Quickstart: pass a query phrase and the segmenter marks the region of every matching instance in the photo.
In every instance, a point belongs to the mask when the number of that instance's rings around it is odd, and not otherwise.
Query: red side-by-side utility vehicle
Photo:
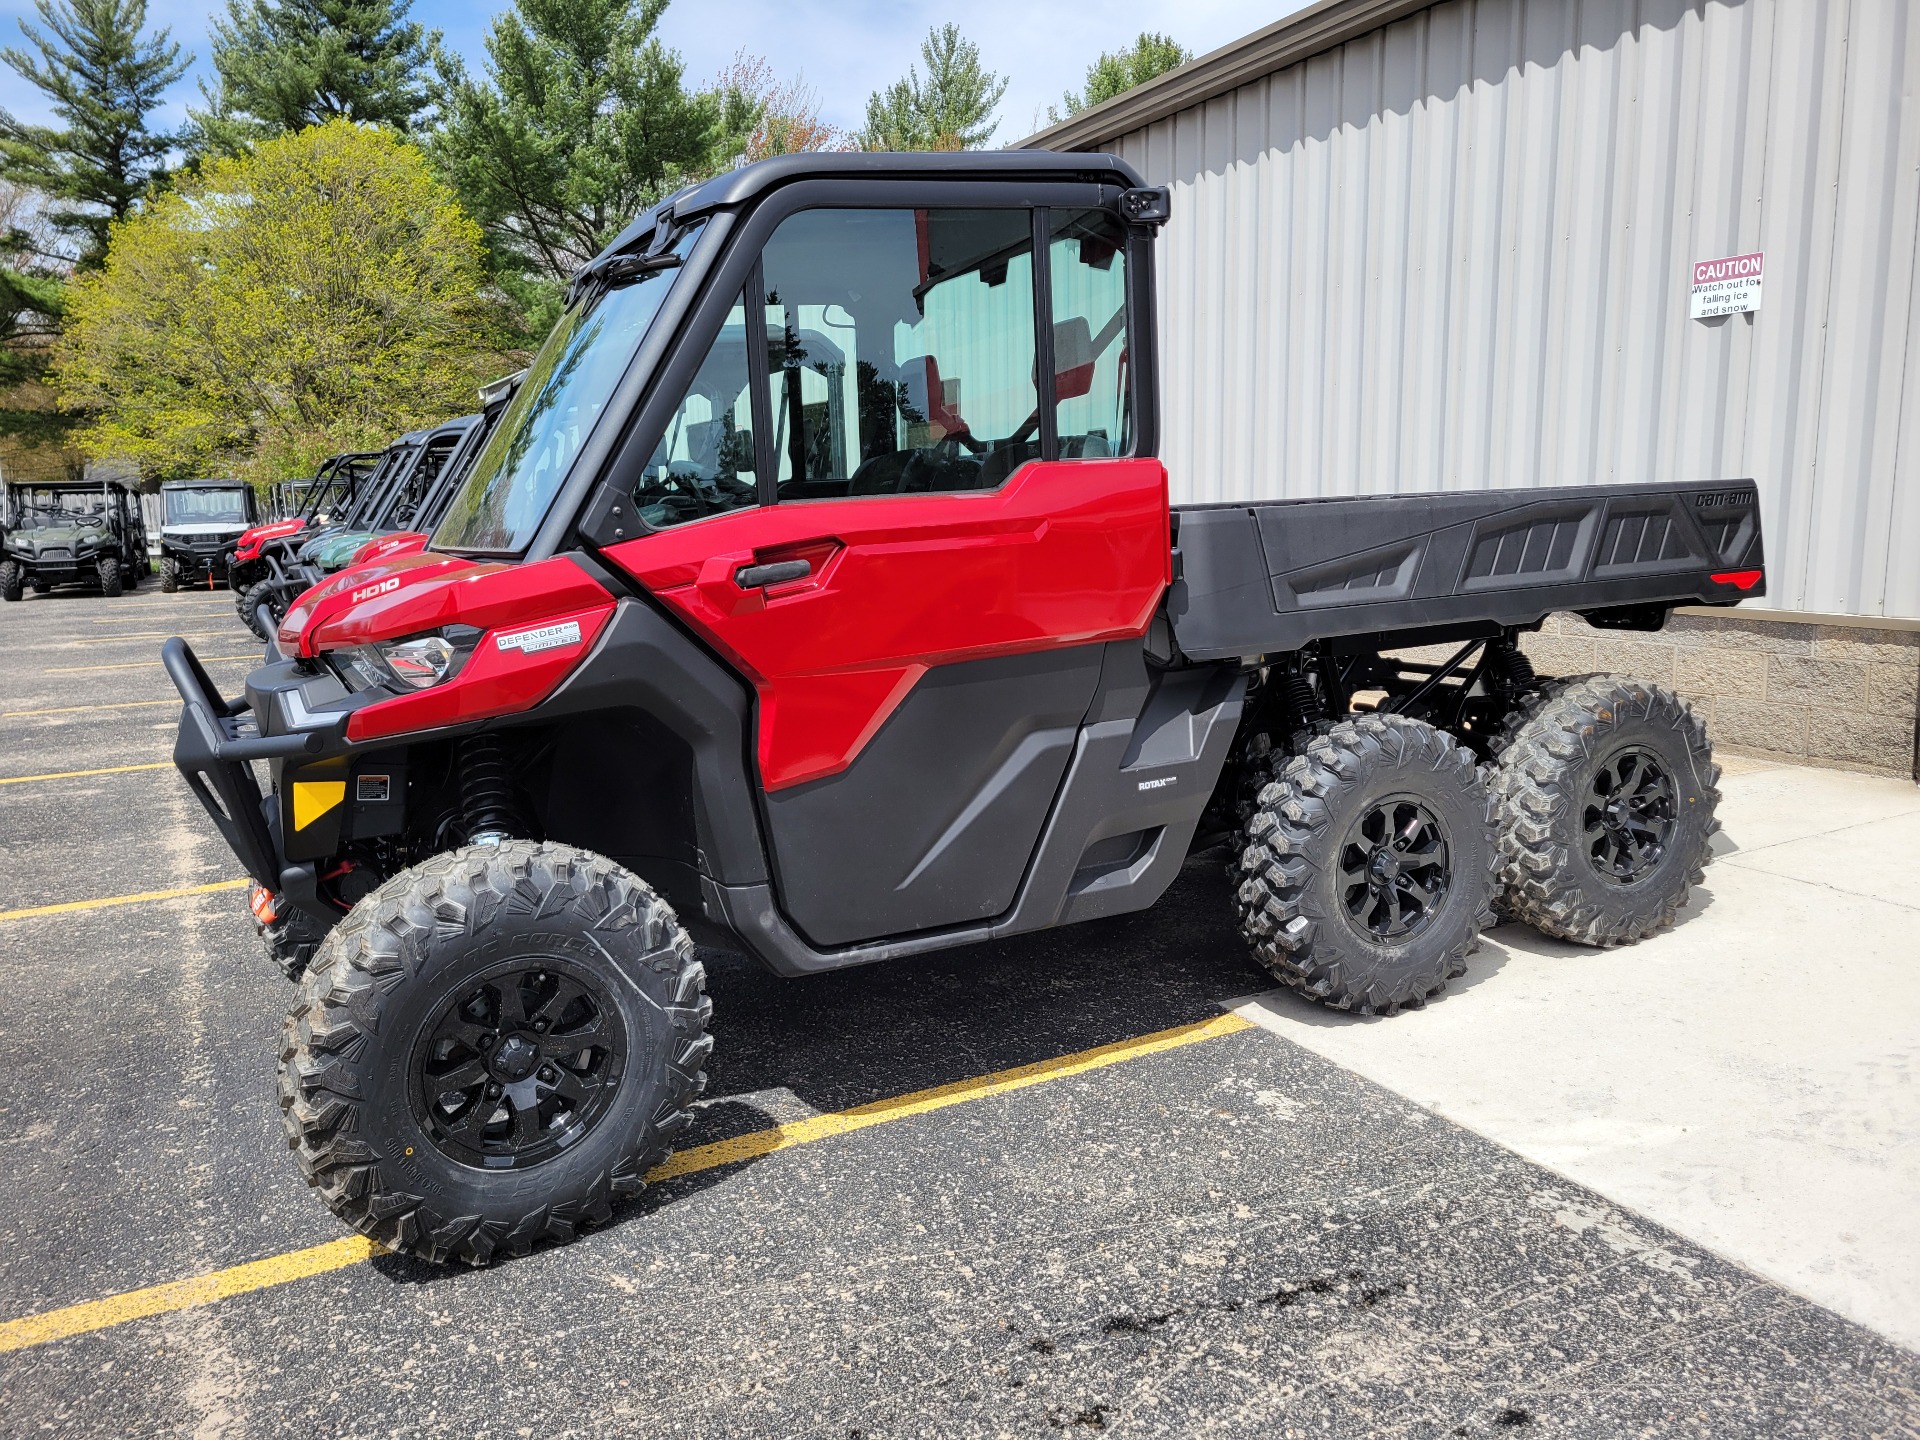
[[[176,760],[246,870],[268,948],[302,987],[286,1025],[279,1080],[289,1137],[307,1178],[346,1221],[395,1249],[480,1263],[605,1218],[687,1126],[710,1045],[698,936],[794,977],[1149,908],[1197,851],[1222,846],[1251,952],[1281,981],[1326,1004],[1381,1014],[1422,1003],[1447,983],[1497,911],[1587,944],[1631,942],[1672,919],[1708,858],[1718,778],[1703,727],[1669,690],[1616,675],[1537,678],[1516,641],[1554,611],[1624,630],[1657,630],[1675,604],[1729,604],[1762,591],[1756,491],[1745,481],[1172,506],[1157,450],[1153,243],[1169,199],[1108,155],[1007,154],[799,155],[748,166],[669,199],[630,226],[574,280],[567,307],[423,552],[360,563],[299,596],[241,699],[224,699],[180,639],[164,655],[185,703]]]

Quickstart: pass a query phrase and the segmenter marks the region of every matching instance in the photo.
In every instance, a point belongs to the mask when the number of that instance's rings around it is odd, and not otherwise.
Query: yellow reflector
[[[292,786],[295,829],[304,829],[344,801],[345,781],[295,781]]]

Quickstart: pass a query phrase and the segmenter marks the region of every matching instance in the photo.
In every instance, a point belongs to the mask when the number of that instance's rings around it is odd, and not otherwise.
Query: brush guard
[[[253,762],[321,753],[327,742],[327,732],[315,729],[283,735],[260,735],[249,701],[228,701],[219,692],[186,642],[175,636],[164,643],[161,656],[168,675],[184,701],[173,761],[248,874],[269,892],[283,890],[283,865],[265,798],[251,767]]]

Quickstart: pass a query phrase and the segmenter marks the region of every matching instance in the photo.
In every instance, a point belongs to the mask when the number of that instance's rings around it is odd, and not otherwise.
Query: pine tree
[[[1192,54],[1170,37],[1152,32],[1142,32],[1130,48],[1116,52],[1103,52],[1088,69],[1085,90],[1080,93],[1069,91],[1063,94],[1064,110],[1049,108],[1049,124],[1058,124],[1073,114],[1111,99],[1191,60]]]
[[[212,59],[219,80],[213,86],[201,85],[208,109],[191,111],[199,151],[236,153],[252,141],[340,118],[388,125],[402,131],[417,130],[429,116],[431,98],[424,77],[439,51],[440,35],[406,19],[412,0],[227,0],[227,18],[214,21]]]
[[[470,78],[454,59],[442,62],[445,121],[430,143],[436,161],[487,233],[502,284],[520,301],[537,329],[543,299],[653,202],[691,179],[704,178],[745,151],[761,107],[731,87],[692,93],[683,85],[684,63],[654,33],[668,0],[517,0],[492,23],[484,78]]]
[[[0,177],[48,196],[47,224],[76,252],[70,257],[86,268],[97,266],[105,255],[110,222],[125,218],[142,196],[166,178],[165,161],[177,138],[147,124],[165,92],[193,62],[163,29],[146,34],[146,0],[35,0],[41,26],[18,22],[34,54],[14,47],[0,49],[0,60],[48,97],[59,126],[29,125],[0,108]]]
[[[1007,79],[983,68],[978,47],[961,36],[956,26],[950,23],[929,31],[919,50],[928,73],[923,84],[917,68],[883,91],[875,91],[867,101],[866,123],[858,138],[859,147],[866,150],[959,150],[979,148],[989,140],[997,127],[996,110],[1006,90]]]

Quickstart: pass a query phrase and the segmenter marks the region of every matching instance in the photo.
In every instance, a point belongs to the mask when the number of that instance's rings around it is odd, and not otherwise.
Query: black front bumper
[[[163,664],[184,702],[173,761],[246,871],[260,884],[275,893],[283,889],[285,864],[277,838],[271,795],[263,795],[251,763],[320,754],[338,741],[338,730],[311,729],[282,735],[261,735],[247,700],[229,701],[223,698],[184,639],[168,638],[162,648]],[[345,716],[340,717],[338,729],[344,730]]]

